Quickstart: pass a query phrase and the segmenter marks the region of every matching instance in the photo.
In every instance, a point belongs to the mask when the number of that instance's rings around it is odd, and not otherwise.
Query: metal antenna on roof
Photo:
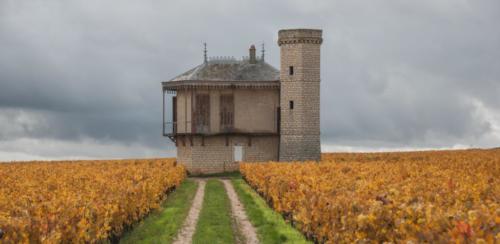
[[[207,61],[207,45],[208,44],[204,43],[204,63],[207,63],[208,59]]]
[[[262,54],[261,57],[262,61],[264,61],[265,53],[265,44],[266,43],[262,42],[262,51],[261,49]]]

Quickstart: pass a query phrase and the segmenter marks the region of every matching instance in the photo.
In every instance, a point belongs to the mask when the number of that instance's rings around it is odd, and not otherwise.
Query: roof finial
[[[256,50],[254,45],[252,44],[249,50],[249,63],[251,64],[255,64],[257,62],[256,55]]]
[[[262,42],[262,48],[261,53],[262,51],[261,57],[262,61],[264,61],[265,53],[265,44],[266,43]]]
[[[204,63],[207,63],[208,59],[207,61],[207,45],[208,44],[204,43]]]

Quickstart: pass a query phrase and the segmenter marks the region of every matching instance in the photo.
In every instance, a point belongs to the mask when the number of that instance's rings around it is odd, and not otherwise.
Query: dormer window
[[[293,75],[294,73],[294,67],[293,66],[289,66],[289,75]]]

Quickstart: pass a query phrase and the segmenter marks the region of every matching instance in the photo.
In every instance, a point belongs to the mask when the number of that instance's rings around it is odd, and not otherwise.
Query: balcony
[[[174,136],[177,134],[177,123],[175,122],[164,122],[163,125],[163,136],[169,136],[167,137]]]
[[[221,127],[215,131],[211,131],[209,125],[203,125],[193,126],[189,120],[185,122],[167,122],[163,123],[163,136],[167,137],[174,142],[176,141],[176,137],[181,136],[207,136],[230,135],[258,136],[280,135],[275,131],[247,131],[235,129],[234,127],[226,125],[221,125]]]

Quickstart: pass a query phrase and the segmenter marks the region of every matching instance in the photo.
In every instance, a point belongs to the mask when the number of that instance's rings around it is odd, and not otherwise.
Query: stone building
[[[264,50],[259,58],[256,54],[256,48],[252,45],[249,50],[249,56],[239,60],[232,58],[207,58],[206,51],[203,63],[169,81],[162,82],[163,94],[163,135],[169,137],[177,146],[177,161],[185,165],[191,174],[212,173],[236,170],[239,162],[320,160],[320,46],[322,42],[322,31],[313,29],[288,29],[278,31],[278,44],[280,48],[280,70],[276,69],[264,61]],[[171,111],[166,115],[165,106],[171,106]]]

